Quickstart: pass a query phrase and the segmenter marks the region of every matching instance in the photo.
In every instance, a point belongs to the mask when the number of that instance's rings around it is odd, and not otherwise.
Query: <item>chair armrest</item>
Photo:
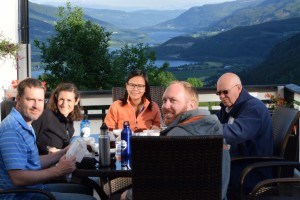
[[[298,162],[287,161],[281,160],[283,161],[275,161],[259,162],[251,164],[244,168],[241,174],[240,179],[240,184],[239,182],[240,190],[240,195],[242,198],[243,194],[243,189],[244,181],[247,175],[253,170],[260,168],[268,168],[273,167],[271,168],[278,167],[294,167],[298,169],[299,171],[300,167],[300,163]]]
[[[0,190],[0,196],[1,194],[18,193],[38,193],[42,194],[46,196],[51,200],[56,200],[56,198],[49,192],[45,190],[39,189],[33,189],[23,188],[19,188],[17,189],[10,189]]]
[[[276,187],[278,187],[279,182],[281,184],[279,185],[286,184],[292,184],[296,183],[300,184],[300,178],[292,177],[290,178],[281,178],[269,179],[259,182],[252,190],[249,199],[252,200],[256,199],[257,197],[258,196],[262,194],[269,189],[266,188],[270,188],[271,186]]]
[[[231,159],[231,163],[243,162],[247,161],[248,162],[253,162],[251,163],[259,162],[272,161],[276,161],[285,160],[281,157],[269,156],[252,156],[244,157],[246,156],[243,156],[239,157],[232,157]]]

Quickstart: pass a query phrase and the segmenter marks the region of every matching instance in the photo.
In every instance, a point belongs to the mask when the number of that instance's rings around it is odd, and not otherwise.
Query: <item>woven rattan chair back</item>
[[[162,136],[158,137],[144,136],[145,137],[131,136],[132,164],[132,178],[133,200],[164,200],[168,199],[185,200],[221,200],[222,162],[223,136],[199,136],[185,137],[187,136],[178,137]]]
[[[300,112],[297,110],[292,108],[282,107],[277,107],[273,115],[272,116],[273,136],[274,142],[274,147],[273,152],[274,150],[274,155],[277,156],[284,157],[285,152],[287,143],[290,135],[294,126],[298,120],[300,115]]]
[[[9,114],[12,109],[12,108],[16,106],[16,101],[7,100],[3,100],[1,103],[1,121]]]
[[[121,87],[113,87],[112,90],[112,95],[113,101],[115,101],[123,98],[125,94],[125,88]]]
[[[103,190],[108,196],[112,195],[116,193],[121,193],[127,189],[131,188],[132,182],[132,178],[130,177],[117,177],[119,178],[110,179],[112,180],[108,179],[103,184]]]
[[[284,200],[288,199],[291,200],[295,200],[300,199],[300,178],[294,177],[290,178],[284,178],[270,179],[262,181],[255,186],[250,195],[250,196],[249,200],[268,200],[273,199],[280,200],[280,199]]]

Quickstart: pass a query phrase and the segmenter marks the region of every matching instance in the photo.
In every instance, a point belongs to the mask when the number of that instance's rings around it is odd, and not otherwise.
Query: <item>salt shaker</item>
[[[99,143],[99,155],[100,165],[105,167],[106,166],[110,166],[111,162],[110,153],[110,137],[108,135],[108,128],[106,124],[104,122],[100,128]]]

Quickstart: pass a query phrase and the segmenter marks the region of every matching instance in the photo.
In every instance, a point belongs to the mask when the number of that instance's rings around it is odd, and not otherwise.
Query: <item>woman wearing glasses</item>
[[[126,90],[125,94],[123,98],[112,103],[105,118],[105,122],[109,128],[114,129],[122,129],[124,121],[129,121],[131,130],[134,132],[138,132],[142,130],[151,129],[160,129],[161,121],[160,122],[161,116],[160,111],[158,106],[155,102],[151,101],[150,88],[147,76],[145,72],[141,71],[132,71],[126,81]]]

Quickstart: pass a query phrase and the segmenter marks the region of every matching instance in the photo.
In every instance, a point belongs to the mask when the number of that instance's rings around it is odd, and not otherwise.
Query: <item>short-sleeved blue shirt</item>
[[[36,137],[33,128],[28,126],[20,113],[14,108],[13,108],[10,114],[1,122],[0,127],[0,189],[19,188],[14,186],[8,174],[8,170],[13,170],[17,169],[24,170],[40,170],[41,166],[38,151],[36,144]],[[29,199],[29,196],[26,196],[26,194],[22,194],[22,196],[10,195],[1,196],[1,198],[8,199]],[[26,188],[38,188],[40,189],[44,187],[42,184],[36,184],[38,185],[26,186]]]

